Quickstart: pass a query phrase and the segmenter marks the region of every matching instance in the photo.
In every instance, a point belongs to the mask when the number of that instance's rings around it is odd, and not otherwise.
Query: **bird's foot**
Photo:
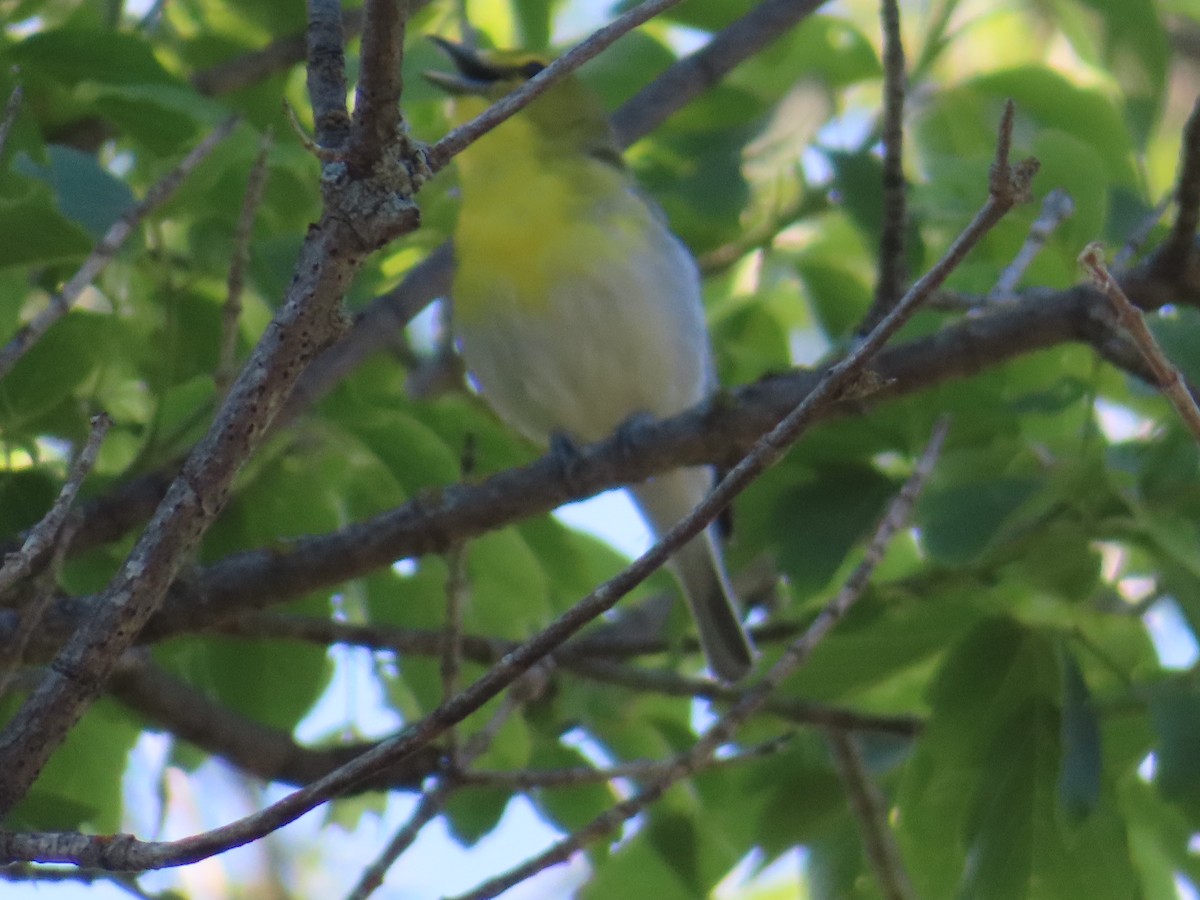
[[[637,456],[637,450],[643,430],[658,420],[652,415],[645,412],[636,412],[623,421],[617,428],[614,436],[623,459],[629,459]]]
[[[570,436],[563,432],[555,432],[549,438],[549,456],[558,464],[560,476],[568,490],[574,496],[582,496],[584,492],[579,475],[579,471],[582,465],[583,457],[579,446]]]

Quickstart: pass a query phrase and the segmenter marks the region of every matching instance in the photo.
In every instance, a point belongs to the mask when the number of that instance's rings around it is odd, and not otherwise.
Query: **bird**
[[[695,260],[627,170],[601,99],[581,79],[569,74],[516,114],[463,150],[456,159],[461,203],[454,232],[455,268],[451,290],[454,327],[461,355],[477,389],[504,422],[544,449],[564,438],[571,445],[602,440],[639,416],[670,417],[696,405],[715,392],[716,380]],[[714,525],[680,548],[670,560],[696,625],[709,670],[722,681],[735,682],[748,675],[755,656],[724,567],[720,538]],[[435,36],[457,72],[429,71],[425,77],[453,98],[453,120],[465,122],[545,69],[546,59],[519,51],[478,50]],[[699,465],[663,473],[630,488],[637,507],[658,536],[689,514],[712,488],[713,470]]]

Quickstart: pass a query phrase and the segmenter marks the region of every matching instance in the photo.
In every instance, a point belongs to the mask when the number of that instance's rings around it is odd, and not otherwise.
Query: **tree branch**
[[[1194,244],[1197,226],[1200,221],[1200,98],[1195,103],[1183,130],[1180,169],[1176,184],[1176,217],[1170,233],[1159,250],[1158,263],[1170,272],[1181,273],[1195,257]]]
[[[197,571],[186,583],[175,584],[162,609],[144,629],[143,641],[206,628],[252,609],[259,609],[366,574],[397,559],[444,552],[453,543],[530,516],[545,513],[569,501],[685,465],[726,462],[745,452],[756,436],[809,394],[828,370],[776,376],[731,392],[728,396],[668,420],[640,426],[583,449],[567,480],[560,463],[549,457],[498,474],[476,484],[448,486],[336,532],[235,554]],[[1153,383],[1153,376],[1133,345],[1114,331],[1115,314],[1098,290],[1082,285],[1063,292],[1031,292],[1025,299],[978,317],[967,318],[936,333],[883,351],[872,364],[880,385],[867,400],[872,404],[914,393],[954,379],[965,378],[1022,355],[1071,341],[1088,343],[1110,361]],[[29,648],[29,660],[46,660],[95,605],[95,598],[61,598],[54,603]],[[824,407],[819,418],[862,413],[864,397]],[[1150,300],[1162,295],[1180,297],[1133,276],[1126,281]],[[0,640],[12,633],[16,621],[12,611],[0,609]]]
[[[299,253],[293,279],[282,304],[222,406],[205,438],[195,447],[127,559],[66,646],[57,655],[40,687],[30,696],[0,734],[0,818],[21,799],[50,756],[101,691],[113,668],[159,606],[178,572],[227,501],[235,475],[261,442],[304,366],[342,331],[341,300],[366,256],[396,234],[417,225],[417,212],[410,199],[397,193],[391,170],[373,174],[369,183],[344,176],[327,178],[322,184],[326,207],[319,223],[310,227]],[[315,9],[328,11],[327,4],[312,0]]]
[[[807,631],[788,648],[784,655],[754,687],[707,731],[694,746],[656,780],[644,786],[633,796],[617,804],[585,826],[536,857],[515,867],[455,900],[488,900],[543,870],[566,860],[583,847],[606,835],[656,801],[674,784],[700,770],[784,681],[808,660],[812,652],[861,595],[896,532],[903,526],[934,466],[947,430],[947,422],[939,423],[915,470],[879,524],[862,563],[857,567],[838,594],[822,611]]]
[[[370,174],[398,139],[401,125],[400,100],[403,86],[402,67],[408,5],[407,0],[366,0],[364,7],[365,20],[362,39],[361,66],[352,121],[348,161],[351,177],[360,178]]]
[[[839,729],[829,729],[827,735],[832,755],[846,788],[851,810],[858,824],[862,837],[866,856],[875,874],[882,896],[887,900],[915,900],[916,896],[904,866],[895,838],[888,824],[886,800],[871,776],[854,737]]]
[[[880,253],[874,302],[866,317],[863,330],[868,330],[889,311],[901,295],[906,274],[905,249],[905,233],[908,225],[907,208],[907,189],[903,169],[903,120],[906,86],[905,58],[897,0],[882,0],[881,17],[883,34],[884,98],[882,133],[883,150],[882,187],[883,213],[880,238]]]
[[[827,0],[764,0],[746,14],[714,36],[703,48],[674,64],[653,81],[644,87],[613,116],[613,127],[621,146],[628,146],[650,133],[672,114],[716,85],[736,66],[768,46],[824,4]]]
[[[124,657],[109,683],[109,693],[122,704],[179,738],[259,779],[298,786],[312,783],[377,745],[378,741],[318,748],[301,747],[287,732],[271,728],[228,709],[152,663],[146,655],[134,653]],[[413,789],[440,766],[441,749],[430,746],[359,786],[363,790]]]
[[[350,133],[350,119],[346,104],[347,85],[340,3],[336,0],[307,0],[308,26],[306,41],[306,74],[308,91],[313,112],[316,141],[320,147],[330,150],[338,150],[346,146]]]

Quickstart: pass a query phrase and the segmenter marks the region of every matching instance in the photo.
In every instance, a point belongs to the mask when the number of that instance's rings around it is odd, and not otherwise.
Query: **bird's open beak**
[[[423,77],[431,83],[452,95],[475,95],[484,93],[497,81],[504,77],[505,73],[487,62],[469,48],[436,35],[430,35],[429,39],[435,43],[450,59],[457,69],[456,73],[428,70],[422,73]]]

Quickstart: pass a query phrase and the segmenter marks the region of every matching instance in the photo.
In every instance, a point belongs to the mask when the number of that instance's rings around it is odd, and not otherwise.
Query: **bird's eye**
[[[528,79],[532,78],[544,70],[546,67],[543,63],[536,61],[530,61],[520,67],[518,71],[524,78]]]

